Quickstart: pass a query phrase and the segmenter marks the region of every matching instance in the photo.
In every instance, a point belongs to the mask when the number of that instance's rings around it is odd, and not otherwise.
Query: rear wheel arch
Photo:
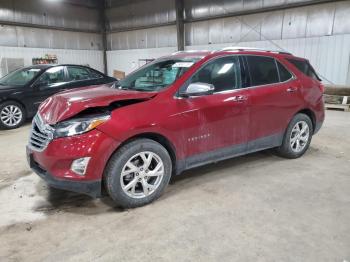
[[[315,113],[310,109],[306,108],[305,109],[298,111],[293,117],[298,114],[301,113],[306,115],[310,118],[312,123],[313,131],[314,133],[316,126],[316,117]]]

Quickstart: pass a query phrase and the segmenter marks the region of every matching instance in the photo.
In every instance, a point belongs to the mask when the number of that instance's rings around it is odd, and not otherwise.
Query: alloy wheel
[[[297,153],[301,152],[306,146],[308,143],[310,135],[310,130],[308,124],[304,121],[298,121],[294,126],[291,132],[290,139],[290,145],[292,150]]]
[[[136,198],[144,198],[154,193],[157,189],[161,183],[164,175],[164,166],[163,162],[160,157],[156,154],[148,151],[144,151],[137,154],[133,156],[127,161],[122,170],[120,178],[120,182],[123,190],[129,197]]]
[[[17,125],[21,122],[23,115],[21,110],[18,106],[14,105],[7,105],[1,110],[0,117],[2,123],[7,126],[12,127]]]

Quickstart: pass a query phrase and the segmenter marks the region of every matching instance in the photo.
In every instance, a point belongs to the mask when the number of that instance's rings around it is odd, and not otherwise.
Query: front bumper
[[[52,187],[65,190],[74,192],[88,195],[95,198],[101,197],[101,180],[95,181],[74,181],[59,179],[53,176],[39,166],[33,159],[33,156],[28,149],[27,152],[27,156],[30,167],[33,171],[43,179],[46,183]]]
[[[43,151],[36,151],[27,146],[27,159],[31,169],[48,183],[52,187],[89,195],[93,197],[101,197],[101,191],[103,172],[108,160],[120,143],[98,130],[93,130],[87,133],[70,137],[59,138],[51,141]],[[71,166],[74,160],[85,157],[91,157],[84,175],[80,175],[75,173],[71,170]]]

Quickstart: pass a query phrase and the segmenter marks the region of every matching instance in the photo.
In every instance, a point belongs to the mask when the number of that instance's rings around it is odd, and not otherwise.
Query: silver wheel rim
[[[120,182],[123,190],[129,197],[136,198],[143,198],[147,197],[155,192],[159,186],[163,178],[164,174],[164,166],[163,162],[160,157],[156,154],[148,151],[144,151],[137,154],[131,157],[124,166],[120,178]]]
[[[293,128],[290,137],[290,144],[291,148],[294,152],[298,153],[304,150],[304,149],[308,143],[309,138],[310,134],[309,128],[308,124],[304,121],[300,121],[296,123]]]
[[[5,106],[1,111],[0,116],[1,122],[7,126],[12,127],[18,125],[21,121],[23,116],[22,113],[21,109],[18,106],[14,105],[7,105],[9,106]]]

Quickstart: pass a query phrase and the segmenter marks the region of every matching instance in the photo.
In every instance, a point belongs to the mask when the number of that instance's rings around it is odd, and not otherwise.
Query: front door
[[[29,94],[28,100],[32,103],[34,110],[36,111],[41,103],[46,99],[51,96],[59,92],[66,90],[67,86],[67,83],[65,75],[65,71],[63,66],[57,66],[47,69],[38,79],[33,85],[33,92]]]
[[[187,159],[187,168],[215,160],[222,159],[245,152],[246,147],[249,122],[249,90],[240,88],[242,87],[240,64],[238,56],[227,56],[210,61],[197,71],[188,83],[205,83],[213,85],[215,89],[213,94],[207,95],[183,98],[178,99],[178,108],[182,117],[184,146],[186,151],[184,155]]]

